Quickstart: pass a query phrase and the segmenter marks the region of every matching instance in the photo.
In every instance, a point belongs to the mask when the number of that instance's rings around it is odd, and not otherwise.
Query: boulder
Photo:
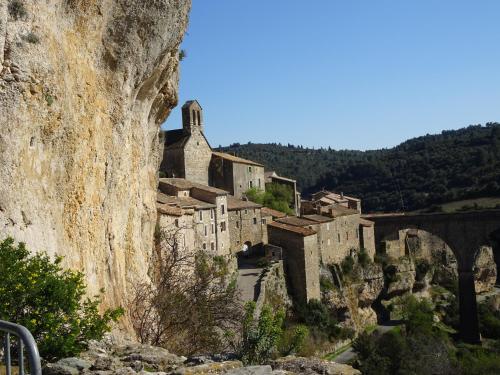
[[[312,375],[316,374],[329,375],[361,375],[360,371],[355,369],[351,366],[317,358],[307,358],[301,357],[289,356],[287,357],[280,358],[271,362],[271,367],[275,370],[282,370],[298,374]]]
[[[412,290],[415,282],[415,278],[416,274],[413,262],[407,257],[402,257],[395,262],[387,266],[384,271],[387,281],[387,285],[386,296],[389,298],[396,296],[402,295]]]
[[[121,361],[131,367],[136,371],[140,371],[144,368],[149,371],[170,371],[182,365],[186,359],[171,353],[165,349],[148,345],[138,344],[129,344],[117,348],[114,353]]]
[[[50,363],[45,366],[44,367],[42,371],[43,375],[77,375],[79,374],[79,370],[74,367],[71,367],[66,365],[55,363]]]
[[[476,293],[482,293],[490,291],[494,286],[496,282],[497,276],[497,269],[496,264],[493,257],[493,252],[491,247],[485,246],[481,247],[476,256],[474,267],[474,271],[475,287]]]

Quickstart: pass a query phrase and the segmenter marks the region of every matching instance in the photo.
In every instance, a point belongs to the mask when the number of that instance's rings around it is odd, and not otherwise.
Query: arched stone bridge
[[[500,257],[500,250],[498,246],[500,230],[500,210],[485,210],[477,211],[454,213],[404,214],[399,213],[366,215],[364,217],[375,222],[375,239],[377,244],[401,230],[408,229],[417,229],[426,231],[441,238],[452,250],[457,260],[459,279],[459,293],[460,335],[465,342],[476,343],[480,341],[473,270],[475,257],[481,246],[494,246],[495,261],[498,269]]]

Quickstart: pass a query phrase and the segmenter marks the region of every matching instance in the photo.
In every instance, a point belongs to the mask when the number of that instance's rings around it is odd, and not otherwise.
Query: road
[[[331,358],[332,361],[343,364],[347,364],[356,357],[356,354],[352,348],[353,347],[349,347],[349,348],[334,358]],[[374,330],[381,334],[388,332],[396,326],[402,323],[398,321],[391,321],[393,322],[389,322],[376,326],[378,327]]]
[[[251,263],[241,265],[238,270],[237,284],[239,291],[240,289],[241,297],[243,302],[251,301],[255,301],[258,296],[258,280],[264,268],[259,268],[253,264]]]

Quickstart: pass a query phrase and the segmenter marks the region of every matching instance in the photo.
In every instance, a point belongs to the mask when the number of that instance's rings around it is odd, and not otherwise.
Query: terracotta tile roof
[[[171,205],[157,203],[157,211],[161,214],[163,214],[173,216],[177,216],[179,217],[183,215],[183,209],[177,206],[169,206]]]
[[[308,226],[317,224],[315,223],[317,222],[304,218],[292,216],[288,216],[290,217],[281,218],[276,220],[276,221],[281,223],[295,226],[302,227]]]
[[[321,215],[313,214],[309,215],[303,215],[304,218],[317,222],[322,223],[333,221],[333,218]]]
[[[228,210],[230,211],[235,210],[246,209],[261,208],[262,206],[256,203],[239,199],[231,195],[228,195],[227,200]]]
[[[287,216],[286,214],[280,211],[276,210],[266,207],[262,207],[261,211],[261,215],[264,216],[271,216],[277,218],[282,218]]]
[[[183,208],[205,209],[214,208],[216,207],[216,205],[198,200],[191,197],[182,197],[170,196],[160,192],[157,192],[157,202],[173,206],[177,206]]]
[[[302,236],[305,237],[316,234],[317,232],[309,228],[301,227],[296,226],[278,222],[273,222],[268,224],[268,227],[276,228],[282,230],[289,232],[291,232]]]
[[[171,185],[175,187],[180,190],[190,190],[194,188],[208,192],[218,195],[226,195],[230,194],[227,191],[206,185],[201,184],[194,182],[181,178],[162,178],[158,181],[160,181],[160,187],[162,183]]]
[[[212,151],[212,155],[218,157],[237,163],[252,165],[257,166],[264,167],[263,165],[256,162],[238,157],[230,154]]]
[[[374,226],[374,222],[372,221],[371,221],[361,218],[360,220],[360,224],[361,226],[370,227]]]

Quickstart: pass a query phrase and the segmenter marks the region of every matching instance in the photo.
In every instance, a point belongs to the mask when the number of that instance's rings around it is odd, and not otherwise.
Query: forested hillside
[[[484,126],[476,125],[457,130],[445,131],[437,135],[427,135],[409,140],[393,148],[369,151],[357,151],[325,149],[311,149],[300,146],[273,144],[234,144],[220,150],[263,163],[267,170],[274,170],[283,175],[297,179],[300,188],[304,196],[323,188],[334,190],[362,198],[364,211],[380,211],[413,210],[426,208],[442,203],[470,198],[500,196],[500,123],[489,123]]]

